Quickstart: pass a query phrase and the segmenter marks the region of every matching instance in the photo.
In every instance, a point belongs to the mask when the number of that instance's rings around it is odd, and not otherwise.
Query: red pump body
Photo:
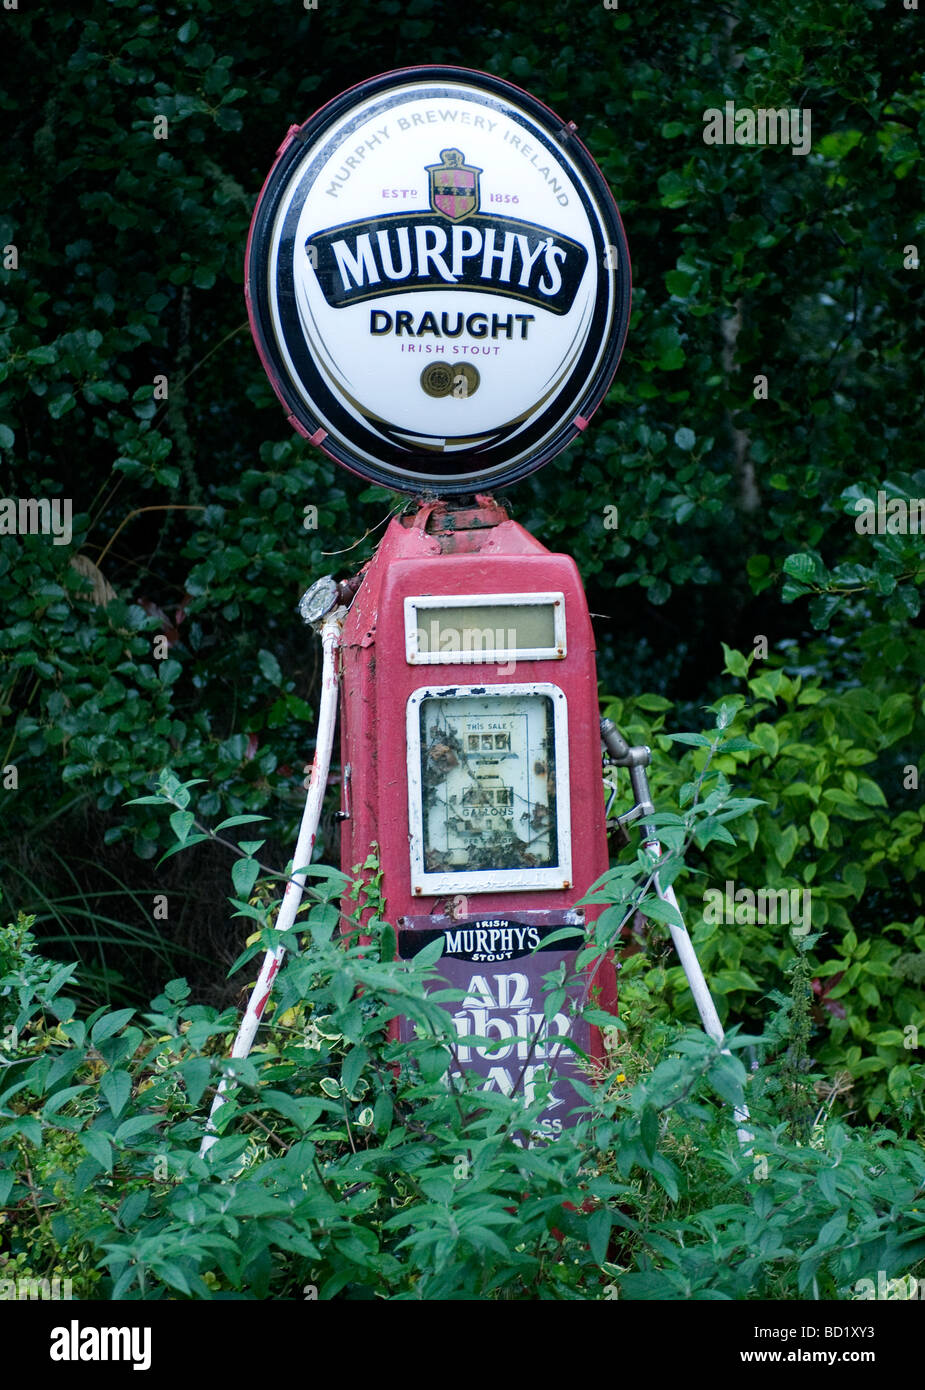
[[[342,867],[350,872],[377,844],[387,916],[397,926],[400,955],[410,956],[440,933],[445,941],[439,968],[445,982],[468,991],[461,1005],[449,1005],[459,1040],[459,1066],[483,1074],[486,1087],[531,1089],[538,1066],[549,1067],[556,1080],[540,1128],[547,1136],[573,1122],[568,1110],[579,1103],[567,1080],[576,1068],[573,1052],[556,1041],[565,1031],[594,1058],[602,1055],[599,1031],[561,1012],[544,1025],[542,977],[564,960],[571,965],[592,909],[572,907],[609,867],[601,758],[594,637],[580,577],[573,558],[550,552],[487,496],[475,508],[451,510],[445,502],[424,503],[416,514],[392,520],[347,614],[341,639]],[[595,967],[592,1000],[610,1013],[616,1009],[616,973],[609,957]],[[542,948],[543,937],[573,924],[575,939]],[[498,1047],[468,1042],[469,1037],[496,1039]]]

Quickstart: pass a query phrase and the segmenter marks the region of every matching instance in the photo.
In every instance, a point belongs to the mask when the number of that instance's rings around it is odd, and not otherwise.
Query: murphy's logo
[[[462,152],[456,149],[442,150],[440,165],[428,165],[430,212],[384,214],[319,232],[306,239],[304,250],[329,306],[337,308],[407,290],[437,290],[451,287],[501,294],[562,316],[573,304],[588,262],[588,252],[579,242],[539,225],[513,218],[480,213],[479,168],[465,164]]]
[[[466,165],[461,151],[452,148],[440,151],[441,164],[426,166],[430,183],[430,205],[433,210],[442,214],[452,221],[458,221],[479,210],[479,176],[483,171],[475,166]]]
[[[541,949],[545,938],[562,930],[561,926],[543,926],[527,925],[508,918],[482,918],[451,928],[404,930],[399,931],[399,953],[402,958],[412,958],[438,937],[443,939],[443,956],[474,962],[522,959]],[[584,937],[578,928],[571,938],[558,940],[556,944],[562,949],[575,950],[582,946]]]

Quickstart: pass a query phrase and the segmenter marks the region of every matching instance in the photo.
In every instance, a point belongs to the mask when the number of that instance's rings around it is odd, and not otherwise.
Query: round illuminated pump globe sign
[[[582,430],[607,390],[622,352],[629,317],[631,268],[619,211],[599,170],[571,127],[529,94],[488,74],[435,65],[401,70],[367,80],[332,101],[287,136],[255,208],[248,244],[246,284],[251,326],[265,367],[295,429],[357,475],[402,492],[460,494],[509,484],[545,464]]]

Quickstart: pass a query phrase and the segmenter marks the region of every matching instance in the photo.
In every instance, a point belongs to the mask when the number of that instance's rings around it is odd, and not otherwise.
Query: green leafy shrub
[[[375,865],[358,881],[315,865],[308,907],[283,942],[289,952],[262,1041],[248,1058],[227,1062],[236,1015],[191,1002],[185,981],[173,979],[140,1017],[128,1009],[79,1017],[63,990],[75,970],[37,961],[24,923],[6,930],[0,988],[9,1039],[0,1073],[0,1243],[6,1264],[39,1277],[62,1267],[85,1296],[104,1298],[514,1299],[852,1297],[860,1279],[914,1273],[925,1256],[925,1160],[919,1145],[883,1129],[854,1129],[822,1105],[805,1142],[793,1139],[775,1101],[788,1076],[777,1060],[788,1051],[797,1073],[806,1048],[797,1005],[799,980],[761,1038],[731,1033],[724,1049],[696,1029],[645,1018],[648,1001],[637,990],[626,1034],[618,1030],[597,1086],[577,1084],[586,1101],[580,1124],[550,1143],[529,1144],[548,1089],[541,1080],[532,1100],[479,1089],[479,1080],[448,1076],[456,1036],[438,996],[428,994],[436,963],[432,946],[409,962],[394,959],[394,931],[378,917]],[[709,841],[752,808],[705,768],[686,814],[659,818],[669,853],[657,863],[661,879],[680,882],[681,855],[691,835]],[[635,911],[652,912],[653,859],[640,849],[634,862],[609,873],[596,891],[608,901],[584,950],[585,961],[596,956]],[[165,774],[157,797],[168,805],[178,845],[198,834],[189,788]],[[231,1079],[216,1142],[200,1157],[208,1092],[222,1071]],[[231,900],[262,924],[241,965],[279,939],[259,898]],[[388,1024],[401,1013],[418,1024],[415,1042],[391,1042]],[[718,714],[717,753],[738,743],[727,706]],[[738,1143],[731,1111],[749,1100],[751,1138]],[[765,1060],[750,1074],[740,1054],[758,1044]],[[352,897],[357,904],[345,938],[341,905]],[[245,841],[239,863],[253,863],[260,842]]]
[[[721,827],[695,832],[688,865],[692,872],[676,885],[686,922],[724,1019],[759,1020],[767,993],[780,987],[793,954],[792,924],[754,910],[731,899],[742,889],[796,892],[811,907],[811,930],[819,940],[811,953],[816,1031],[813,1056],[831,1079],[847,1070],[854,1082],[856,1100],[872,1119],[885,1109],[900,1125],[920,1124],[923,1087],[921,1052],[925,1037],[919,964],[925,954],[925,832],[925,801],[903,790],[900,755],[919,714],[913,695],[897,692],[882,702],[864,688],[828,691],[817,676],[788,675],[775,659],[755,675],[753,659],[726,648],[726,670],[740,681],[743,693],[723,697],[734,718],[729,727],[730,741],[713,756],[713,773],[754,800],[738,822],[736,840]],[[657,807],[689,806],[698,773],[711,755],[710,737],[667,734],[672,706],[659,696],[604,700],[602,709],[636,741],[656,746],[651,778]],[[693,1016],[682,969],[674,963],[656,964],[642,951],[624,962],[623,987],[643,975],[672,1015]]]

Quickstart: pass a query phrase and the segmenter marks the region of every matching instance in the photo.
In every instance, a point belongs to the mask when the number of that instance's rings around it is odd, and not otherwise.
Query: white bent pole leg
[[[605,718],[601,723],[602,740],[614,766],[628,768],[635,804],[631,811],[618,818],[618,824],[624,825],[640,819],[644,847],[660,859],[662,852],[661,845],[647,817],[654,814],[646,773],[651,754],[647,746],[629,746],[614,723]],[[661,887],[657,872],[653,875],[653,886],[658,897],[673,908],[681,925],[668,923],[669,932],[688,981],[704,1030],[727,1055],[731,1055],[725,1045],[725,1034],[701,967],[681,914],[673,886]],[[755,1136],[743,1126],[750,1116],[745,1104],[733,1108],[739,1142],[744,1145],[752,1142]]]
[[[674,945],[686,975],[705,1032],[729,1055],[728,1049],[724,1047],[725,1034],[700,964],[686,927],[669,922],[668,927]],[[749,1144],[755,1136],[743,1127],[749,1116],[748,1107],[743,1105],[734,1107],[733,1113],[737,1128],[737,1136],[741,1144]],[[657,896],[672,907],[681,919],[681,914],[673,886],[661,887],[657,873],[654,878],[654,886]],[[646,840],[645,848],[653,850],[657,857],[661,857],[661,847],[658,841]]]
[[[288,881],[275,925],[276,931],[285,932],[292,928],[300,904],[320,818],[330,763],[336,716],[338,684],[335,657],[340,631],[342,609],[325,619],[321,627],[323,666],[317,738],[308,791],[293,861],[293,873]],[[248,1055],[272,990],[272,985],[285,956],[285,948],[281,945],[267,952],[231,1051],[231,1059],[243,1058]],[[216,1116],[225,1102],[228,1079],[227,1075],[221,1079],[214,1098],[200,1150],[201,1158],[218,1139],[215,1129]]]

